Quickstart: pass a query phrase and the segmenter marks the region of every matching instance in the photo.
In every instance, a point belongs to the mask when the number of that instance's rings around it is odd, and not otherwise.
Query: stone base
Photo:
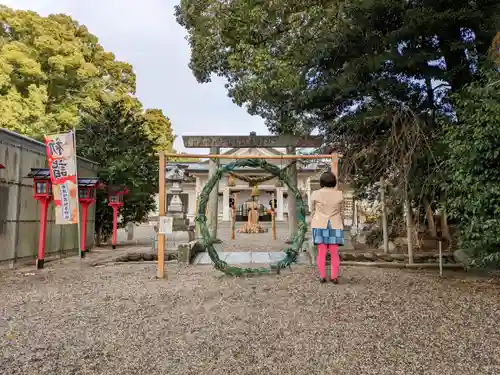
[[[195,232],[193,231],[186,230],[182,231],[175,231],[171,233],[166,233],[166,237],[167,245],[167,247],[169,243],[174,244],[174,248],[175,247],[180,243],[187,243],[195,240]]]
[[[193,259],[195,258],[198,253],[205,251],[205,249],[201,243],[197,241],[193,241],[188,243],[179,245],[177,249],[178,257],[178,261],[181,263],[190,264]]]
[[[189,242],[179,244],[173,247],[166,248],[165,252],[169,260],[172,259],[178,260],[179,262],[189,264],[194,257],[200,252],[206,251],[201,242],[194,240]],[[157,258],[156,251],[157,253],[157,242],[156,239],[153,243],[153,251],[142,260],[156,260]],[[132,255],[132,257],[137,257],[137,255]],[[154,257],[155,258],[147,259],[150,257]]]
[[[389,241],[388,244],[388,249],[389,253],[393,253],[394,252],[397,250],[396,245],[391,241]],[[379,250],[384,250],[384,244],[381,244],[378,249]]]
[[[189,231],[190,227],[190,224],[189,219],[181,217],[174,217],[172,223],[172,228],[174,232],[178,232]]]
[[[130,253],[124,254],[114,259],[115,262],[129,262],[150,261],[157,261],[157,253],[153,252],[132,252]],[[178,259],[178,254],[174,253],[170,253],[166,252],[165,261],[170,261]]]

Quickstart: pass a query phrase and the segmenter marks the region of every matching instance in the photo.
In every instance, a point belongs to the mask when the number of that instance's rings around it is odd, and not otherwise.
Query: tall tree
[[[447,124],[445,141],[448,145],[448,169],[447,192],[451,215],[458,221],[460,230],[460,248],[464,250],[475,265],[489,265],[500,266],[500,169],[500,140],[498,136],[500,132],[500,79],[497,68],[485,68],[483,79],[468,86],[455,95],[455,110],[458,121]]]
[[[325,138],[343,151],[346,157],[358,165],[357,174],[366,183],[377,182],[381,174],[394,175],[395,160],[407,158],[412,170],[408,174],[420,178],[409,182],[414,186],[428,186],[420,179],[434,171],[440,163],[435,157],[441,153],[438,140],[441,130],[434,120],[437,113],[451,114],[448,92],[460,91],[463,86],[474,80],[478,61],[485,56],[499,27],[500,2],[493,0],[409,0],[354,0],[258,1],[182,0],[176,10],[177,21],[187,30],[192,53],[190,67],[199,82],[208,82],[213,73],[228,79],[228,94],[238,104],[247,107],[250,113],[262,115],[272,132],[318,129]],[[405,147],[394,141],[405,138]],[[381,164],[381,151],[387,156]]]
[[[82,118],[82,122],[76,134],[77,140],[78,154],[100,164],[99,179],[109,186],[126,186],[130,191],[124,198],[125,205],[120,209],[121,226],[130,222],[139,223],[147,219],[148,214],[155,209],[155,202],[154,198],[158,188],[158,159],[155,153],[155,149],[158,145],[151,140],[145,130],[145,121],[143,116],[123,101],[110,103],[102,102],[98,109],[87,112]],[[108,235],[111,231],[112,221],[112,211],[108,204],[106,192],[100,190],[97,195],[96,210],[96,231],[98,240]]]
[[[175,138],[172,129],[172,125],[169,118],[164,115],[162,109],[147,109],[144,114],[145,124],[145,128],[148,136],[158,144],[157,151],[172,152],[173,142]]]
[[[282,118],[311,119],[316,110],[325,111],[336,118],[354,104],[369,98],[399,97],[402,89],[404,95],[421,93],[432,88],[428,85],[416,84],[415,80],[438,79],[446,82],[455,91],[472,79],[474,58],[485,55],[498,28],[500,4],[495,0],[433,0],[412,0],[403,2],[396,0],[356,0],[348,2],[341,0],[309,0],[297,2],[287,0],[250,2],[242,0],[228,2],[217,0],[182,0],[176,10],[177,21],[186,28],[192,52],[190,66],[196,78],[201,82],[208,82],[213,73],[228,79],[228,92],[237,104],[247,106],[250,112],[259,114],[272,123]]]
[[[36,12],[15,10],[0,5],[0,21],[2,25],[0,29],[0,108],[3,114],[0,120],[0,125],[20,133],[35,137],[41,134],[70,129],[78,124],[82,112],[99,108],[103,100],[115,100],[135,93],[135,75],[130,64],[116,60],[114,55],[108,52],[98,43],[98,39],[83,26],[68,16],[59,14],[41,18]]]

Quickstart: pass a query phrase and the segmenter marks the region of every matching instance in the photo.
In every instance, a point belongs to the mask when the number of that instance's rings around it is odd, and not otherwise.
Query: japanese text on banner
[[[45,140],[48,162],[53,189],[54,199],[56,210],[56,224],[73,224],[78,223],[78,196],[77,173],[76,156],[73,133],[49,135],[45,135]]]

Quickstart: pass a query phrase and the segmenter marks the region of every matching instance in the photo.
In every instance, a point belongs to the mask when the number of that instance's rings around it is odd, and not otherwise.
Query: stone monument
[[[194,229],[190,227],[189,223],[180,195],[183,191],[182,184],[186,179],[187,176],[185,170],[188,166],[176,164],[168,168],[165,176],[166,182],[172,185],[170,189],[172,197],[167,207],[166,220],[166,249],[167,253],[177,253],[177,257],[180,262],[189,263],[192,256],[192,250],[194,245],[195,235]]]

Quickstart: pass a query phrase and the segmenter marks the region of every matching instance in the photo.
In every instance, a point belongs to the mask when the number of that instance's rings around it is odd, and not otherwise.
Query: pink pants
[[[325,279],[326,277],[326,260],[327,250],[331,251],[330,252],[331,258],[331,279],[337,279],[339,271],[340,261],[338,250],[338,245],[317,244],[318,250],[317,265],[320,277],[320,278]]]

